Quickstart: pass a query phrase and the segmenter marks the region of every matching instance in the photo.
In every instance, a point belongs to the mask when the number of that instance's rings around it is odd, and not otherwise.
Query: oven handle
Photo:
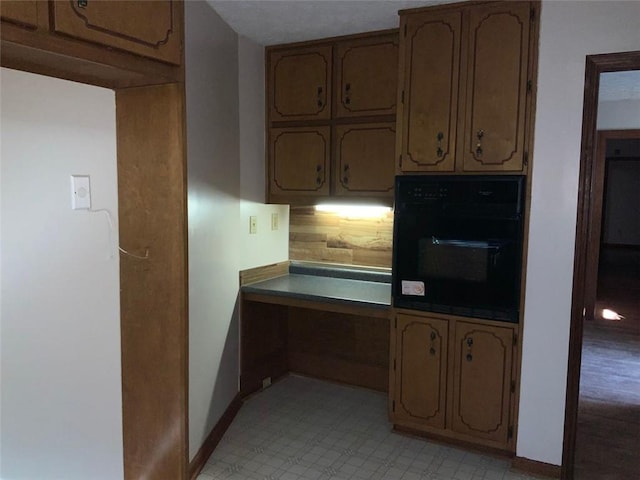
[[[496,243],[496,242],[477,241],[455,240],[450,240],[440,239],[432,235],[432,244],[434,245],[451,246],[465,248],[472,248],[493,249],[498,250],[502,249],[507,242]]]

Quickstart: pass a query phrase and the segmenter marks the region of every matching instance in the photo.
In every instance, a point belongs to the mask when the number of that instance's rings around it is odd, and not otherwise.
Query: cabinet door
[[[329,191],[329,174],[328,170],[330,158],[330,127],[293,127],[289,128],[270,128],[269,151],[269,171],[270,195],[327,195]]]
[[[464,133],[463,152],[463,165],[465,171],[521,171],[523,167],[525,116],[528,76],[528,58],[530,19],[530,6],[528,2],[500,2],[496,5],[470,9],[469,51],[465,72],[466,84],[465,111]]]
[[[398,34],[351,41],[337,44],[334,68],[336,74],[335,103],[335,116],[342,117],[395,114],[397,97],[398,43]]]
[[[406,172],[419,171],[454,171],[455,155],[458,97],[460,50],[460,40],[462,11],[414,14],[402,18],[401,31],[406,24],[406,34],[401,44],[404,65],[402,73],[404,77],[403,84],[404,99],[402,116],[399,120],[401,133],[401,170]]]
[[[339,195],[371,195],[392,196],[394,183],[395,129],[395,123],[344,125],[335,127],[335,132],[333,137],[335,144],[335,162],[334,177],[335,193]]]
[[[5,21],[29,28],[37,28],[38,20],[38,7],[47,9],[47,4],[40,1],[30,0],[32,1],[24,0],[19,1],[13,0],[9,1],[3,0],[0,3],[0,18]]]
[[[448,324],[446,320],[398,314],[396,334],[396,365],[394,421],[399,423],[406,422],[438,428],[444,428],[446,408],[446,387]]]
[[[328,120],[331,115],[330,101],[331,97],[331,46],[315,46],[310,47],[271,51],[269,55],[269,80],[268,87],[270,108],[269,113],[271,121]]]
[[[76,1],[60,1],[50,2],[53,6],[53,23],[55,32],[175,64],[181,64],[182,48],[182,2],[177,0],[149,1],[119,1],[115,2],[90,0],[83,3]]]
[[[513,329],[458,322],[455,328],[453,390],[453,402],[452,431],[503,444],[508,442],[512,360],[513,356]]]

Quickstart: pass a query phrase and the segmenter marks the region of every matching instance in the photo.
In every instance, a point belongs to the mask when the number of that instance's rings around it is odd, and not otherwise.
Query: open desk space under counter
[[[389,351],[391,304],[391,274],[389,270],[292,262],[285,262],[241,272],[241,365],[240,388],[243,396],[258,390],[266,383],[289,372],[360,386],[386,392],[389,386]]]

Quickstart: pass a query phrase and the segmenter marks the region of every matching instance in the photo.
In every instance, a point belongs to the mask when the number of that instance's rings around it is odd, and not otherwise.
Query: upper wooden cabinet
[[[529,37],[531,18],[531,5],[527,2],[501,2],[495,5],[474,8],[469,10],[468,54],[466,59],[465,78],[466,76],[464,139],[462,154],[464,171],[479,171],[496,170],[519,171],[523,169],[526,101],[528,91]]]
[[[531,90],[531,77],[530,47],[535,8],[530,2],[493,2],[485,4],[461,5],[401,12],[401,33],[400,97],[403,101],[398,119],[399,145],[399,170],[403,172],[472,172],[495,171],[521,172],[526,165],[526,133],[531,124],[528,115],[528,95]]]
[[[458,90],[460,66],[460,44],[462,17],[462,11],[443,12],[409,15],[403,18],[406,30],[403,46],[403,58],[405,67],[400,74],[404,77],[403,90],[404,106],[401,117],[402,170],[407,172],[424,170],[437,171],[453,171],[455,163],[458,102]]]
[[[389,35],[337,43],[334,60],[335,82],[335,97],[334,117],[348,117],[370,115],[382,115],[395,114],[397,93],[397,69],[392,67],[398,65],[398,37],[396,33]]]
[[[269,133],[269,155],[273,160],[269,166],[270,192],[275,195],[303,195],[327,195],[329,191],[330,131],[329,127],[323,127],[304,127],[272,128]]]
[[[331,116],[331,46],[315,46],[281,51],[274,51],[269,57],[269,112],[271,121],[328,120]]]
[[[47,5],[41,1],[29,0],[2,0],[0,3],[0,17],[2,21],[9,22],[26,28],[35,29],[38,25],[38,9],[42,8],[46,10]]]
[[[51,2],[53,9],[53,29],[57,33],[92,42],[178,65],[181,63],[182,51],[181,2],[172,0],[158,1],[99,1],[93,0],[81,1],[70,0]]]
[[[183,80],[182,59],[184,5],[182,0],[150,1],[58,0],[0,0],[0,15],[2,22],[0,33],[0,63],[4,67],[115,89],[179,82]]]
[[[268,202],[310,205],[331,197],[362,197],[391,204],[393,198],[396,134],[395,114],[397,98],[398,31],[385,31],[291,45],[272,46],[266,49],[267,69],[266,93],[269,137],[267,178]]]
[[[379,124],[364,124],[340,125],[335,127],[333,139],[335,143],[334,154],[335,164],[334,173],[334,192],[339,195],[354,196],[370,195],[376,193],[383,196],[390,195],[394,186],[394,168],[393,161],[395,142],[395,123],[381,123]]]

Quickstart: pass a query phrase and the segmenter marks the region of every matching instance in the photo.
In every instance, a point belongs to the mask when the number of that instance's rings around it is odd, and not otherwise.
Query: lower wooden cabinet
[[[398,313],[391,328],[391,371],[390,380],[391,420],[397,426],[486,446],[505,451],[514,451],[512,397],[515,393],[515,359],[517,325],[479,320],[467,320],[433,315]]]
[[[394,420],[398,421],[415,422],[441,429],[445,427],[447,371],[448,333],[448,322],[440,319],[398,315],[395,339],[396,351],[401,355],[396,355],[395,364],[396,392],[394,402]]]
[[[453,393],[451,429],[455,432],[505,444],[509,441],[509,410],[511,394],[511,378],[514,334],[512,329],[462,322],[455,322],[453,378],[452,393]]]

